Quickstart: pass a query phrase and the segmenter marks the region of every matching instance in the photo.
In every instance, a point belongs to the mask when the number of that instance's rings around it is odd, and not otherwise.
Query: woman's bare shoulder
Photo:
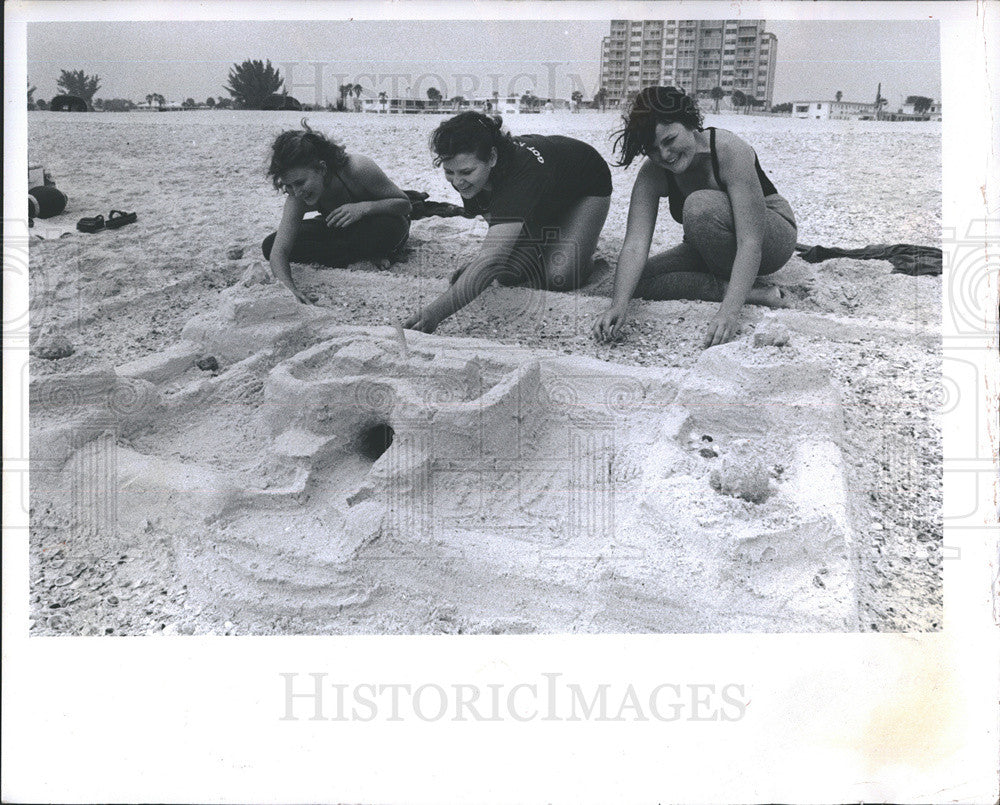
[[[640,167],[636,177],[635,185],[655,191],[659,196],[665,196],[669,193],[668,175],[666,170],[658,166],[649,159],[645,159]]]
[[[293,221],[301,220],[306,213],[318,207],[310,207],[294,195],[287,195],[283,207],[282,220]]]
[[[751,145],[742,138],[729,130],[716,128],[716,150],[721,159],[742,159],[749,158],[752,162],[755,152]]]
[[[364,155],[355,153],[345,153],[345,164],[342,171],[353,177],[363,180],[366,177],[382,173],[381,169],[373,159]]]

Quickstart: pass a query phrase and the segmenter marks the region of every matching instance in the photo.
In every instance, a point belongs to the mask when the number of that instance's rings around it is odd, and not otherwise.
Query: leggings
[[[732,209],[727,193],[715,190],[701,190],[690,194],[685,201],[683,211],[684,240],[672,249],[648,259],[634,296],[649,300],[690,299],[722,301],[725,282],[730,278],[737,247]],[[765,197],[766,212],[759,275],[771,274],[781,268],[794,253],[797,231],[793,213],[787,201],[778,194]]]
[[[408,238],[409,220],[401,216],[377,214],[367,216],[347,227],[341,229],[328,227],[322,215],[302,220],[289,257],[292,262],[322,265],[337,268],[366,259],[378,259],[389,257],[401,248]],[[262,243],[263,257],[269,261],[276,233],[271,233]]]

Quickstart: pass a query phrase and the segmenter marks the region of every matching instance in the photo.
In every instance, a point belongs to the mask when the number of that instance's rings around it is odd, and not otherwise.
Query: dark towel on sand
[[[803,259],[810,263],[815,263],[836,257],[847,257],[857,259],[877,259],[889,261],[893,266],[893,273],[903,273],[914,276],[942,273],[942,252],[939,248],[906,244],[882,245],[871,245],[857,249],[848,249],[797,244],[795,249]]]
[[[454,217],[459,216],[467,218],[474,218],[477,214],[468,212],[464,207],[444,202],[428,201],[428,193],[418,191],[406,190],[406,194],[411,203],[410,220],[418,220],[429,217]]]

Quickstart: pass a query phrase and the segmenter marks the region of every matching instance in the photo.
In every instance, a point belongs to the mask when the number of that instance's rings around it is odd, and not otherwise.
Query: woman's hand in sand
[[[433,333],[436,329],[439,323],[433,320],[422,311],[413,315],[402,322],[401,327],[407,329],[425,333]]]
[[[351,225],[357,222],[367,215],[370,209],[370,202],[356,202],[342,205],[329,214],[326,218],[327,226],[331,228],[343,228]]]
[[[319,298],[317,294],[304,292],[293,286],[289,286],[296,299],[300,302],[307,305],[316,305]]]
[[[709,325],[703,343],[703,348],[707,348],[731,341],[736,336],[739,325],[739,311],[733,313],[720,309]]]
[[[605,342],[616,340],[622,327],[625,323],[627,316],[627,306],[611,305],[598,317],[593,326],[592,333],[595,339]]]

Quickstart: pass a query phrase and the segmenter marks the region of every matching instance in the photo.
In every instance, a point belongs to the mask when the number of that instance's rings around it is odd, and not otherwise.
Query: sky
[[[183,22],[31,22],[27,29],[27,71],[36,98],[49,99],[59,92],[56,82],[62,68],[100,75],[101,85],[95,97],[141,100],[154,91],[171,101],[223,96],[230,66],[248,59],[270,60],[281,72],[291,93],[306,104],[335,98],[340,83],[360,83],[364,88],[400,96],[426,97],[426,88],[436,86],[447,97],[522,93],[530,88],[542,96],[567,97],[576,88],[591,98],[598,84],[601,40],[609,31],[609,20],[556,21],[540,20],[480,21],[459,20],[381,21],[187,21]],[[773,102],[832,99],[838,90],[847,101],[873,101],[879,82],[893,109],[909,94],[940,98],[939,30],[936,20],[856,21],[768,20],[766,28],[779,38]]]

